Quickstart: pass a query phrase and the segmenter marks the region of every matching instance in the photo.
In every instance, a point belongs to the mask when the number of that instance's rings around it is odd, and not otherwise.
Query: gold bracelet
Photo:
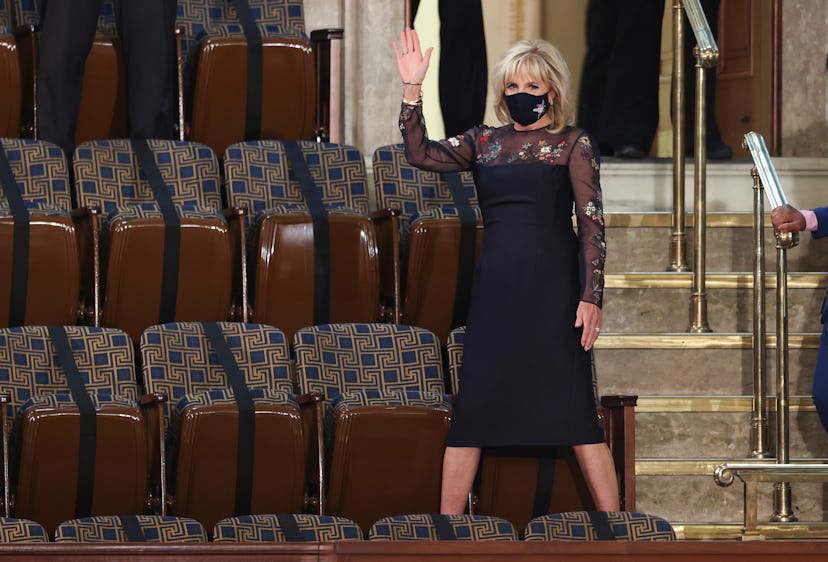
[[[405,99],[405,97],[402,98],[402,103],[406,105],[414,107],[423,105],[423,99],[422,92],[420,92],[419,96],[417,99],[413,100],[409,100]]]
[[[422,82],[411,82],[403,80],[403,84],[410,85],[422,85]]]

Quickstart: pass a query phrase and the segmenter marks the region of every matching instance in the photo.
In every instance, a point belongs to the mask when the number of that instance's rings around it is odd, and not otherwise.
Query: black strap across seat
[[[18,186],[2,143],[0,143],[0,184],[11,211],[13,219],[12,262],[11,273],[11,284],[8,323],[9,326],[20,326],[25,324],[29,261],[30,237],[30,223],[29,214]]]
[[[75,518],[86,517],[91,515],[94,487],[96,456],[96,412],[94,404],[86,388],[82,377],[77,366],[65,328],[61,326],[52,326],[47,329],[56,352],[58,363],[66,379],[73,401],[77,405],[80,416],[80,435],[78,457],[78,471],[75,506]]]
[[[180,261],[181,221],[170,194],[160,172],[151,149],[146,139],[133,138],[131,141],[133,149],[144,172],[152,190],[154,199],[158,205],[163,216],[165,228],[164,233],[164,242],[161,297],[159,309],[159,323],[166,323],[174,321],[175,317],[178,288],[178,277]]]
[[[261,34],[247,0],[232,0],[232,4],[236,12],[247,42],[247,67],[245,140],[258,140],[261,136],[261,132],[263,85],[263,50]]]
[[[294,141],[285,141],[283,144],[295,178],[299,182],[302,193],[311,215],[313,223],[314,287],[314,302],[313,325],[328,324],[330,316],[330,234],[328,214],[324,207],[320,189],[312,178],[298,143]]]
[[[443,514],[431,514],[430,517],[434,526],[438,536],[438,540],[445,541],[452,541],[457,540],[455,532],[447,516]]]
[[[238,418],[238,438],[234,516],[251,514],[253,481],[255,423],[254,403],[248,386],[222,332],[218,322],[203,323],[205,333],[213,348],[226,375],[239,411]]]
[[[277,514],[276,517],[283,534],[287,542],[302,542],[303,538],[296,519],[295,515],[291,514]]]
[[[556,465],[558,458],[558,447],[550,447],[545,449],[538,459],[538,464],[537,477],[533,508],[532,514],[532,518],[542,516],[550,513],[550,505]]]
[[[474,274],[476,242],[476,218],[462,183],[459,173],[444,173],[443,178],[448,184],[454,204],[458,212],[461,227],[455,297],[452,318],[452,329],[466,324]]]
[[[120,515],[119,519],[126,535],[128,542],[147,542],[147,539],[135,515]]]
[[[602,511],[588,511],[587,514],[594,528],[595,528],[598,540],[607,541],[613,541],[617,540],[615,533],[613,531],[608,519],[607,513]]]

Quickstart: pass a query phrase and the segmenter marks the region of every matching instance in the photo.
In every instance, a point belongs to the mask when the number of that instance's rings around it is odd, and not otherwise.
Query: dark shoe
[[[711,160],[723,160],[730,159],[734,156],[731,147],[721,141],[714,146],[708,146],[707,151],[707,158]]]
[[[613,153],[616,158],[632,159],[641,159],[646,157],[647,155],[644,151],[634,146],[630,145],[626,145],[619,148]]]

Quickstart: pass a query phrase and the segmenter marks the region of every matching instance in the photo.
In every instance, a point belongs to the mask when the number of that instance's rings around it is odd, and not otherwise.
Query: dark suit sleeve
[[[817,230],[813,232],[813,238],[819,238],[823,237],[828,236],[828,206],[826,207],[816,208],[812,210],[816,215],[818,223]]]

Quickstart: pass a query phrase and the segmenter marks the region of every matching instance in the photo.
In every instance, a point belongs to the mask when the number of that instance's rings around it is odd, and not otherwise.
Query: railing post
[[[788,358],[788,324],[787,301],[787,250],[798,245],[798,233],[776,233],[777,263],[776,316],[776,340],[777,397],[776,402],[777,424],[777,464],[788,464],[790,460],[789,425],[789,381]],[[779,522],[791,522],[797,520],[792,510],[790,482],[776,482],[774,492],[774,511],[770,521]]]
[[[753,343],[754,391],[751,424],[750,456],[754,458],[770,458],[768,443],[768,423],[766,401],[766,316],[764,254],[764,230],[763,226],[764,210],[764,191],[758,170],[754,165],[751,171],[754,193],[754,215],[753,219],[754,237],[753,316]]]
[[[704,53],[697,45],[694,49],[696,80],[694,166],[694,260],[693,291],[691,297],[691,318],[689,331],[698,333],[711,331],[707,318],[707,304],[705,279],[706,237],[706,138],[705,115],[705,78],[706,66],[710,66],[710,60],[704,60],[710,53]]]
[[[669,271],[689,271],[686,254],[685,211],[685,141],[684,137],[685,125],[684,52],[684,12],[683,0],[674,0],[673,13],[673,65],[672,78],[673,88],[672,92],[673,120],[673,200],[672,227]]]

